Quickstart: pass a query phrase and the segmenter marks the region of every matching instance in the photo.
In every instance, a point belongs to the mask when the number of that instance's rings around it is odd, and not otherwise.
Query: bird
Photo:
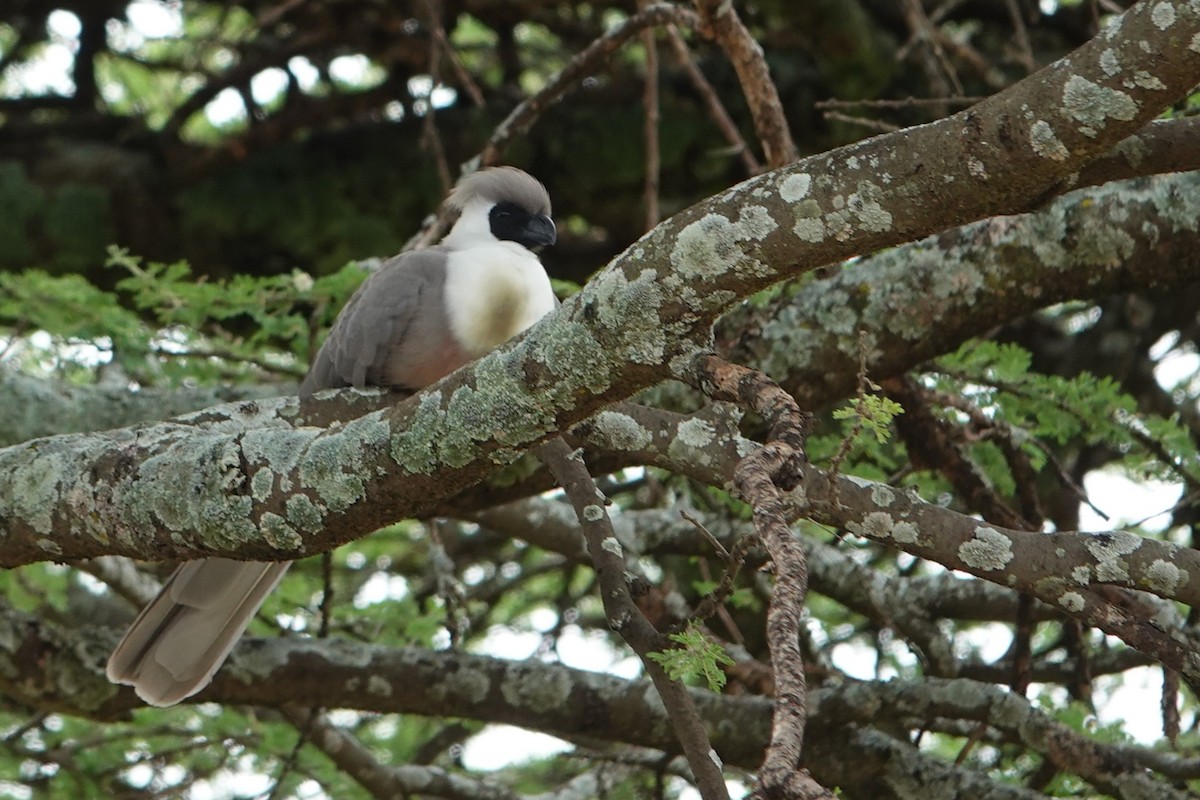
[[[412,392],[422,389],[530,327],[559,304],[538,253],[556,241],[549,194],[539,181],[516,167],[490,167],[464,177],[445,201],[459,215],[447,235],[433,247],[405,252],[388,260],[366,279],[341,310],[299,389],[301,400],[327,388],[379,386]],[[268,595],[287,571],[290,562],[258,562],[208,558],[182,563],[128,629],[108,660],[105,674],[112,683],[130,685],[145,703],[169,707],[199,692],[209,684]]]

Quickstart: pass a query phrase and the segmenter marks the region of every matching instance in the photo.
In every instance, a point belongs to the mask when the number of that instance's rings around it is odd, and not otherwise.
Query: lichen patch
[[[1069,151],[1057,137],[1051,125],[1044,120],[1038,120],[1030,128],[1030,139],[1033,150],[1040,157],[1056,161],[1063,161],[1070,155]]]
[[[1066,81],[1063,94],[1063,107],[1069,115],[1081,124],[1080,132],[1089,137],[1095,137],[1105,126],[1108,119],[1127,121],[1134,119],[1138,110],[1137,105],[1129,95],[1121,91],[1098,85],[1079,75],[1073,75]]]
[[[959,547],[958,554],[963,563],[975,569],[988,572],[1002,570],[1013,558],[1012,541],[1008,536],[989,526],[977,526],[974,532],[974,538]]]

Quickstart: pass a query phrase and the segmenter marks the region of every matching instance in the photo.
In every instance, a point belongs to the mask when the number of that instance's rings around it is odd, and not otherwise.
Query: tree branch
[[[238,431],[199,435],[186,421],[138,431],[61,438],[0,450],[0,533],[13,545],[3,558],[10,565],[48,557],[85,557],[109,552],[290,558],[368,533],[388,521],[423,513],[529,448],[661,378],[662,367],[705,347],[711,322],[739,298],[789,276],[974,219],[1023,209],[1142,125],[1198,81],[1200,49],[1188,47],[1200,28],[1200,10],[1185,2],[1135,5],[1109,32],[1015,86],[953,117],[806,159],[754,179],[678,214],[642,238],[554,314],[525,335],[403,404],[324,432],[309,427],[264,433],[247,414]],[[161,537],[156,548],[134,544],[149,534]],[[1136,71],[1147,77],[1126,87],[1121,78]],[[1164,47],[1146,54],[1141,41],[1161,41]]]

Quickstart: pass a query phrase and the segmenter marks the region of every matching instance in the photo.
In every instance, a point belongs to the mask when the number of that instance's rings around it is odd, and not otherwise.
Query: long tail
[[[288,569],[290,562],[245,562],[216,558],[184,563],[171,575],[158,595],[137,617],[111,655],[106,670],[109,681],[133,686],[139,697],[153,706],[167,706],[175,704],[205,687],[222,664],[269,593]]]

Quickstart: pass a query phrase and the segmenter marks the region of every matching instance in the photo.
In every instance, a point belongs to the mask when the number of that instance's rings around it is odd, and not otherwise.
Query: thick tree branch
[[[766,309],[738,308],[718,324],[717,341],[730,341],[729,357],[768,371],[806,408],[819,409],[854,393],[861,331],[868,341],[867,368],[872,377],[898,375],[1000,325],[1053,304],[1070,300],[1099,298],[1118,291],[1180,289],[1200,280],[1200,172],[1166,175],[1101,186],[1065,195],[1035,212],[974,223],[843,266],[828,278],[810,282]]]
[[[1200,584],[1190,578],[1200,574],[1200,552],[1121,531],[1092,534],[1065,532],[1046,534],[981,524],[977,519],[924,501],[892,487],[852,478],[836,477],[809,465],[803,465],[801,485],[791,493],[793,517],[805,517],[1030,594],[1053,607],[1119,638],[1181,673],[1192,685],[1200,685],[1200,641],[1177,625],[1169,635],[1149,620],[1172,610],[1112,592],[1111,587],[1140,590],[1190,604],[1200,602]],[[624,440],[639,443],[636,456],[645,463],[664,466],[711,485],[734,486],[736,464],[756,445],[731,435],[717,437],[711,427],[702,434],[678,432],[693,424],[691,418],[645,409],[641,420],[612,413],[600,420],[609,433],[598,432],[597,445],[613,446],[612,431],[619,430]],[[692,446],[659,447],[655,442],[675,442],[682,439]]]
[[[650,684],[533,661],[515,662],[451,651],[436,653],[413,648],[396,649],[337,640],[247,639],[235,649],[230,665],[195,702],[215,701],[287,709],[298,695],[327,707],[465,718],[522,725],[566,737],[627,743],[674,752],[674,736],[661,705],[654,700]],[[938,717],[985,722],[1061,763],[1083,758],[1071,768],[1103,789],[1125,780],[1130,790],[1148,785],[1142,776],[1129,776],[1130,768],[1148,769],[1177,780],[1200,777],[1200,760],[1140,747],[1097,743],[1053,720],[1023,698],[976,681],[927,679],[915,682],[855,683],[810,693],[812,767],[818,781],[845,786],[844,758],[824,758],[821,751],[830,740],[864,722],[910,725]],[[103,661],[117,633],[103,628],[67,629],[8,608],[0,611],[0,687],[11,702],[103,720],[125,715],[140,705],[131,691],[108,684],[103,675]],[[770,703],[766,698],[721,696],[699,690],[691,692],[716,749],[726,763],[750,767],[758,762],[769,738]],[[1005,792],[981,773],[933,759],[907,743],[891,740],[891,754],[925,774],[943,773],[957,785],[991,786],[995,797],[1029,797]],[[846,749],[860,761],[864,779],[879,766],[872,747]],[[418,778],[415,770],[397,777]]]
[[[336,531],[321,547],[362,535],[389,521],[424,512],[522,452],[661,377],[663,366],[688,358],[705,343],[711,322],[737,299],[788,276],[980,217],[1020,210],[1144,124],[1200,79],[1200,10],[1190,3],[1162,1],[1133,7],[1106,33],[1066,58],[964,112],[936,123],[855,144],[758,177],[680,213],[641,239],[557,312],[521,338],[403,404],[324,432],[310,427],[271,433],[253,429],[196,436],[187,424],[40,441],[0,451],[0,537],[26,544],[6,549],[4,564],[18,564],[37,558],[144,552],[134,541],[157,530],[182,553],[234,554],[290,559],[311,549],[314,537]],[[1162,43],[1152,55],[1140,47],[1142,40]]]

